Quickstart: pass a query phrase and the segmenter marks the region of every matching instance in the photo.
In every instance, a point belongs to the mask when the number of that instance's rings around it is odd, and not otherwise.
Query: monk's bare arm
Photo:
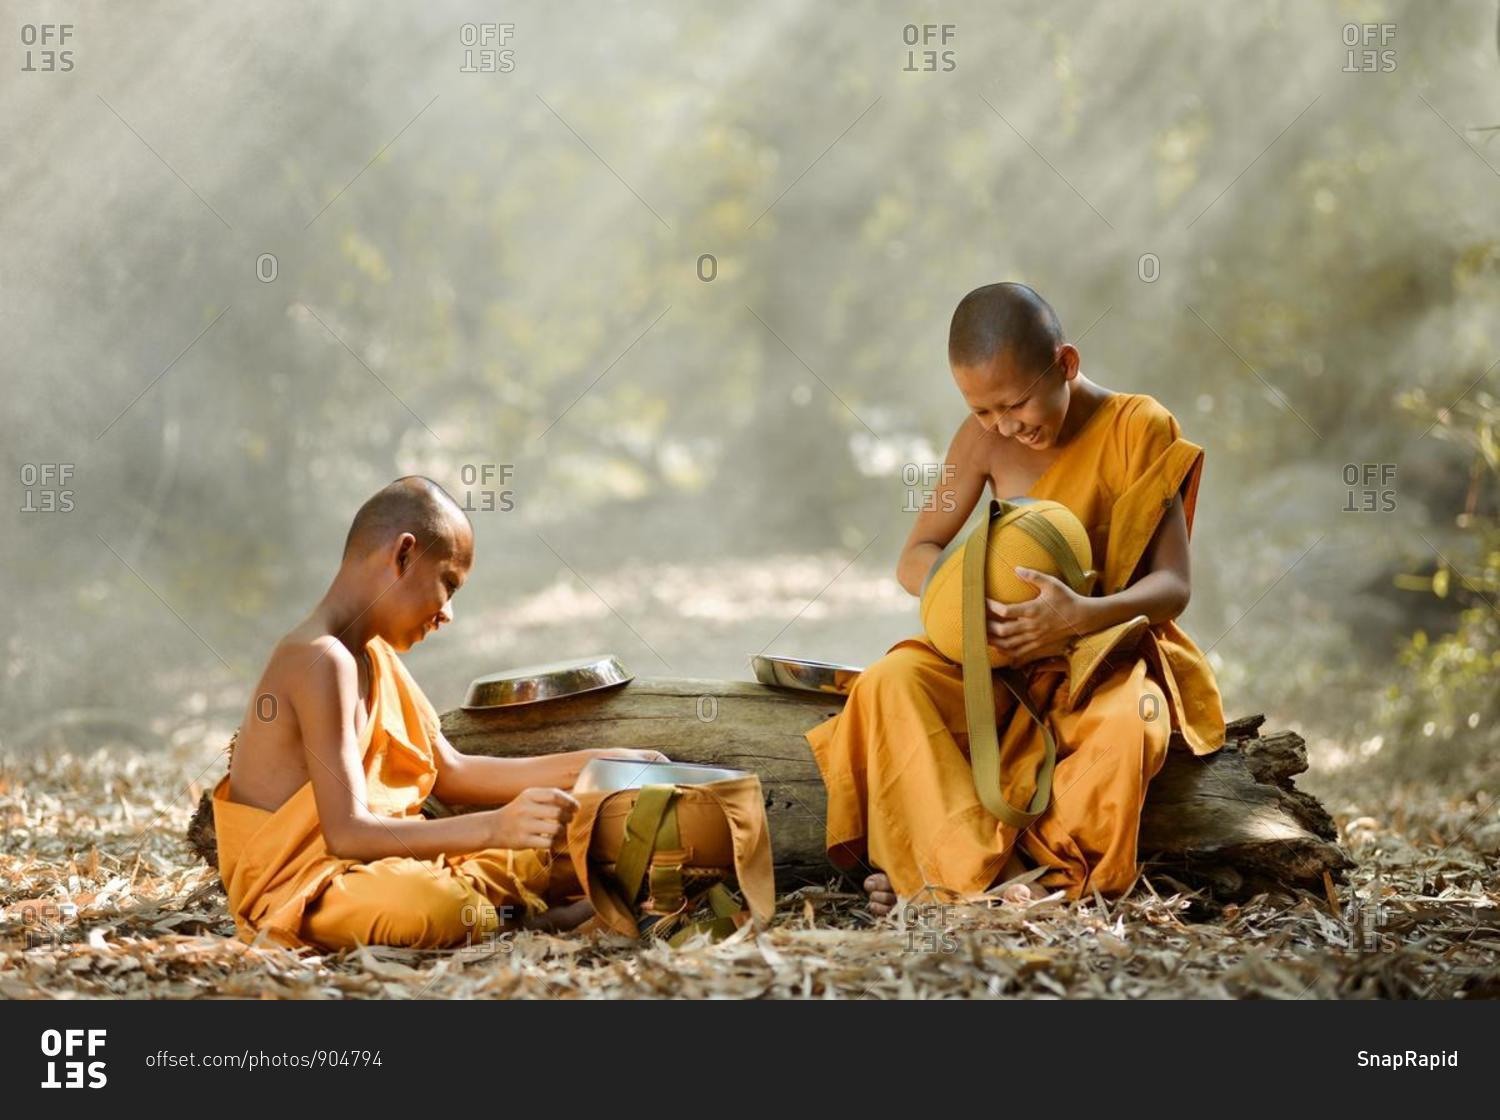
[[[586,763],[596,757],[630,758],[640,761],[667,761],[666,756],[657,751],[588,749],[531,758],[499,758],[461,754],[439,733],[435,745],[439,773],[433,792],[442,801],[454,804],[502,804],[511,801],[529,788],[546,786],[569,791]]]
[[[1154,626],[1178,617],[1185,609],[1190,599],[1191,583],[1189,539],[1182,500],[1179,493],[1162,518],[1144,554],[1138,570],[1143,573],[1122,591],[1115,594],[1084,600],[1089,622],[1086,632],[1102,629],[1139,615],[1145,615]]]
[[[1138,578],[1117,594],[1095,597],[1080,595],[1054,576],[1018,569],[1018,573],[1039,589],[1036,598],[1012,605],[988,600],[991,617],[989,628],[991,642],[1013,665],[1064,652],[1075,639],[1144,614],[1153,625],[1175,618],[1187,605],[1190,588],[1187,527],[1180,495],[1164,515],[1137,568]]]
[[[571,797],[556,789],[527,790],[528,798],[504,809],[433,820],[393,817],[371,813],[355,722],[358,688],[355,658],[335,639],[328,638],[301,648],[309,666],[295,676],[290,697],[302,730],[304,750],[325,843],[331,855],[364,862],[396,855],[423,859],[496,847],[507,848],[548,848],[577,805]]]
[[[964,525],[982,493],[988,477],[981,452],[981,444],[986,432],[972,414],[960,426],[953,438],[939,476],[935,499],[919,512],[901,554],[897,570],[898,581],[911,595],[920,596],[922,584],[938,556]]]

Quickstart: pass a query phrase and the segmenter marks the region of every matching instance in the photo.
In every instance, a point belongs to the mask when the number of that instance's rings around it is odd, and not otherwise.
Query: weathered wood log
[[[215,827],[212,805],[212,789],[207,789],[201,794],[199,802],[189,822],[185,837],[190,848],[206,863],[211,867],[216,867],[218,863]]]
[[[824,879],[831,873],[824,849],[825,792],[803,733],[842,709],[842,697],[769,688],[754,683],[641,677],[624,688],[521,708],[486,711],[454,710],[442,716],[445,736],[462,752],[487,755],[530,756],[586,747],[658,749],[680,761],[755,770],[764,784],[779,883]],[[1151,784],[1140,830],[1140,854],[1148,870],[1161,871],[1227,899],[1275,889],[1322,889],[1325,871],[1338,878],[1351,863],[1337,844],[1335,823],[1316,799],[1292,787],[1292,777],[1308,768],[1304,741],[1291,731],[1259,736],[1263,715],[1232,721],[1224,749],[1206,757],[1193,756],[1175,733],[1166,764]]]
[[[754,770],[764,785],[780,888],[804,881],[825,881],[833,872],[824,850],[826,795],[803,733],[842,709],[842,697],[771,688],[748,682],[643,677],[620,689],[513,709],[447,712],[443,717],[444,734],[462,752],[498,756],[533,756],[581,748],[656,748],[681,761]],[[1308,768],[1304,741],[1291,731],[1259,735],[1263,715],[1232,721],[1224,749],[1203,758],[1192,755],[1175,733],[1166,763],[1149,788],[1140,834],[1140,855],[1148,871],[1164,873],[1227,901],[1264,890],[1322,890],[1325,871],[1338,879],[1351,863],[1337,844],[1334,822],[1316,799],[1293,787],[1292,777]],[[209,863],[215,862],[211,809],[206,794],[189,829],[189,842]]]

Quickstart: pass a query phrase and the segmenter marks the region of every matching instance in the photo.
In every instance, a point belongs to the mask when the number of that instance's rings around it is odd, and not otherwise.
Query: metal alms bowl
[[[832,663],[777,656],[755,655],[750,658],[751,667],[757,681],[765,685],[822,693],[847,695],[856,679],[862,672],[862,668]]]
[[[676,762],[651,762],[626,759],[594,758],[583,767],[573,788],[576,793],[610,792],[640,788],[649,785],[668,784],[697,785],[745,777],[750,772],[732,769],[694,765]]]
[[[511,669],[478,678],[471,683],[463,707],[467,709],[490,709],[515,707],[617,687],[629,683],[633,678],[615,655],[596,655],[590,657]]]

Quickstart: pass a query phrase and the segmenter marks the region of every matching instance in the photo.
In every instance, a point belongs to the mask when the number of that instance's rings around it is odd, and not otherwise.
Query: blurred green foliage
[[[1478,391],[1452,409],[1435,410],[1416,397],[1403,402],[1418,418],[1473,455],[1469,504],[1457,520],[1461,532],[1432,574],[1400,581],[1415,592],[1463,604],[1455,628],[1433,636],[1419,628],[1400,648],[1397,669],[1383,694],[1379,719],[1386,733],[1409,748],[1399,753],[1398,764],[1408,776],[1447,776],[1500,748],[1500,557],[1500,523],[1493,506],[1496,485],[1500,480],[1500,446],[1495,439],[1500,420],[1500,402],[1488,392]]]

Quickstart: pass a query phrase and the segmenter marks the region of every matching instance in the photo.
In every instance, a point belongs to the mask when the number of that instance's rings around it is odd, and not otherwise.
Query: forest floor
[[[758,998],[1025,997],[1178,998],[1480,998],[1500,996],[1500,828],[1491,796],[1496,772],[1465,774],[1444,791],[1431,786],[1344,782],[1313,770],[1306,785],[1323,797],[1357,866],[1330,894],[1258,898],[1222,909],[1148,869],[1128,896],[1116,901],[1048,899],[1023,908],[995,903],[931,906],[876,921],[858,897],[831,884],[784,894],[770,930],[676,948],[600,935],[513,934],[478,947],[448,951],[379,949],[327,954],[236,941],[217,875],[193,854],[183,835],[200,793],[222,774],[222,752],[197,746],[157,751],[100,749],[84,756],[50,748],[0,762],[0,998],[587,998],[720,996]]]

